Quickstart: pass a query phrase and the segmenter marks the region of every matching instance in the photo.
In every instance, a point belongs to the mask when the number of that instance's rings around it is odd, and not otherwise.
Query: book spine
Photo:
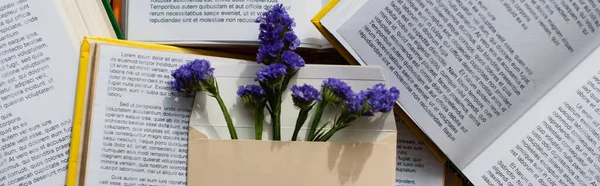
[[[123,33],[122,33],[120,29],[119,24],[111,6],[111,3],[107,0],[102,0],[103,5],[107,13],[109,19],[113,28],[118,39],[124,39]]]

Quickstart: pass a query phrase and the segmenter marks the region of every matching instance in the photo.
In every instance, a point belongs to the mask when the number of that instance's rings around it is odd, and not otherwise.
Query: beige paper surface
[[[190,127],[190,137],[188,153],[188,185],[251,186],[338,186],[347,185],[383,186],[390,186],[395,184],[395,150],[396,134],[388,136],[379,142],[371,143],[306,142],[287,142],[244,140],[220,140],[206,139],[204,135]]]

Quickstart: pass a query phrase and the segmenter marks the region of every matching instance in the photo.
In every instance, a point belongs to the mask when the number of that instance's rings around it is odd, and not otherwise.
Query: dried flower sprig
[[[253,85],[239,86],[237,93],[246,107],[254,108],[255,114],[255,135],[257,140],[261,140],[264,120],[264,110],[266,109],[270,114],[273,127],[273,140],[281,140],[281,112],[282,96],[290,81],[305,63],[301,56],[293,51],[301,45],[300,41],[293,31],[295,23],[281,4],[277,4],[272,8],[261,14],[255,21],[260,24],[260,32],[259,37],[260,45],[257,55],[257,62],[267,65],[257,71],[255,79],[259,85]],[[348,127],[351,122],[363,116],[372,116],[378,112],[390,112],[399,96],[399,91],[394,87],[385,90],[385,85],[378,84],[366,90],[355,93],[347,83],[339,79],[329,78],[324,80],[320,91],[309,85],[299,86],[295,85],[291,88],[294,105],[300,110],[298,116],[295,129],[291,141],[297,141],[299,131],[307,119],[308,114],[316,104],[316,111],[308,132],[307,141],[327,141],[338,131]],[[190,94],[204,92],[216,99],[223,113],[232,139],[238,139],[237,134],[230,115],[219,93],[218,83],[213,75],[214,70],[208,60],[194,60],[171,72],[174,79],[170,84],[173,89],[184,94]],[[320,125],[322,115],[327,105],[335,106],[341,109],[334,120],[326,122]],[[327,130],[330,123],[334,126]]]
[[[257,63],[264,63],[268,65],[279,60],[282,51],[287,50],[295,50],[300,45],[300,41],[293,31],[293,27],[295,27],[295,22],[286,11],[282,4],[275,4],[272,9],[268,9],[259,16],[255,21],[256,23],[260,23],[259,43],[260,45],[257,56]]]
[[[170,83],[171,87],[177,91],[187,95],[192,94],[198,92],[206,92],[209,96],[214,97],[217,101],[221,109],[227,124],[231,139],[238,139],[237,134],[230,115],[219,93],[218,83],[217,82],[213,75],[214,70],[211,66],[210,62],[206,60],[201,60],[197,59],[190,62],[180,66],[179,68],[173,71],[171,75],[175,80]]]
[[[302,57],[293,51],[299,46],[301,42],[295,34],[293,30],[295,23],[285,9],[282,4],[277,4],[270,9],[268,9],[257,18],[255,22],[260,24],[259,28],[260,32],[258,37],[260,45],[257,55],[257,62],[267,65],[259,70],[256,75],[255,82],[257,80],[265,92],[266,98],[266,107],[270,114],[273,128],[273,140],[281,140],[280,123],[282,96],[283,92],[287,89],[288,84],[292,77],[296,74],[300,67],[305,66],[305,62]]]
[[[317,106],[309,131],[308,135],[307,140],[311,141],[314,140],[317,134],[317,128],[319,128],[319,124],[321,120],[322,115],[326,106],[330,104],[336,105],[344,101],[353,96],[354,93],[349,85],[345,82],[339,79],[333,78],[329,78],[324,80],[322,85],[321,92],[321,96],[323,100],[317,104]]]
[[[299,112],[296,123],[291,141],[296,141],[300,130],[307,118],[309,111],[312,109],[316,102],[322,101],[319,91],[312,86],[305,84],[303,86],[299,86],[295,85],[291,87],[292,95],[292,99],[295,107],[299,108]]]
[[[249,85],[245,86],[239,86],[237,93],[242,100],[246,107],[254,108],[255,132],[255,140],[262,140],[262,135],[264,119],[264,110],[266,102],[266,95],[264,91],[260,86],[256,85]]]
[[[338,131],[348,127],[351,122],[362,116],[372,116],[378,112],[386,113],[391,111],[396,101],[399,97],[400,93],[394,86],[389,89],[385,89],[385,84],[377,84],[371,88],[350,95],[341,110],[341,114],[336,118],[331,129],[326,132],[322,131],[318,131],[313,141],[327,141]]]

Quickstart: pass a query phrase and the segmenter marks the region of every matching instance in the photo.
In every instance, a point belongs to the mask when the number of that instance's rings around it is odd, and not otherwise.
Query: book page
[[[181,65],[191,60],[199,58],[209,60],[214,65],[221,63],[235,63],[239,60],[165,52],[106,45],[100,45],[99,51],[98,64],[94,102],[92,113],[92,124],[89,139],[90,149],[87,153],[87,162],[85,183],[91,185],[106,185],[111,184],[132,185],[186,185],[188,126],[193,101],[193,97],[182,97],[171,89],[168,83],[172,78],[170,73]]]
[[[600,82],[600,49],[593,53],[558,84],[522,117],[470,164],[463,171],[475,185],[511,185],[594,185],[600,183],[600,130]]]
[[[0,185],[64,185],[65,181],[71,131],[79,52],[79,47],[72,43],[80,43],[80,40],[73,41],[59,13],[60,8],[55,1],[43,0],[5,0],[0,2]]]
[[[443,185],[444,177],[444,166],[432,153],[425,145],[423,141],[419,140],[405,124],[397,117],[397,156],[396,179],[396,186],[409,186],[418,185],[439,186]]]
[[[304,0],[300,1],[294,0],[264,1],[247,0],[190,2],[186,1],[176,2],[170,0],[162,1],[152,1],[130,0],[128,3],[126,28],[127,32],[126,38],[131,40],[187,44],[203,44],[219,42],[242,42],[258,44],[259,24],[254,22],[260,14],[277,3],[282,3],[296,23],[294,30],[303,43],[317,47],[327,43],[310,21],[313,16],[323,7],[322,0]]]
[[[424,131],[449,157],[461,169],[494,140],[523,113],[587,55],[598,43],[598,17],[599,7],[592,1],[575,1],[568,3],[561,1],[509,1],[503,0],[483,1],[467,0],[433,1],[429,0],[417,1],[384,0],[368,2],[337,30],[358,54],[362,63],[366,65],[377,65],[385,67],[391,84],[399,86],[402,93],[400,104]]]

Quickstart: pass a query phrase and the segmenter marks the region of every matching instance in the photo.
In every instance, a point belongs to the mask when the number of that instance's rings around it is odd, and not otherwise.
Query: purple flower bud
[[[274,80],[279,78],[286,74],[287,74],[287,66],[283,64],[279,63],[274,63],[267,66],[265,66],[257,71],[255,81],[265,82],[269,82],[270,80]]]
[[[214,68],[212,68],[210,62],[206,60],[199,60],[197,59],[190,62],[180,66],[178,69],[174,70],[171,74],[175,81],[170,82],[171,87],[177,91],[180,92],[190,93],[202,90],[202,86],[210,86],[211,80],[214,78],[213,75]]]
[[[352,113],[356,113],[360,114],[361,113],[363,109],[363,105],[365,101],[366,95],[364,91],[362,91],[358,93],[352,93],[352,95],[348,98],[347,103],[347,109]]]
[[[292,98],[295,106],[299,108],[304,108],[310,106],[311,106],[314,101],[321,101],[320,92],[312,86],[310,85],[304,84],[303,86],[299,86],[295,85],[291,87],[292,94]]]
[[[292,32],[287,32],[284,36],[284,41],[285,39],[288,43],[289,41],[289,49],[291,50],[295,50],[301,43],[301,42],[297,36]]]
[[[371,116],[377,112],[390,112],[395,104],[397,99],[399,98],[399,91],[395,87],[391,87],[389,90],[385,89],[385,84],[375,84],[372,88],[368,88],[364,93],[366,97],[366,105],[367,107],[365,113],[362,115]]]
[[[287,51],[284,51],[281,57],[281,59],[290,69],[295,70],[300,69],[298,68],[303,67],[305,66],[305,62],[301,56],[294,52],[290,50],[285,50]]]
[[[189,63],[189,68],[195,78],[197,78],[201,80],[205,80],[209,79],[213,77],[214,69],[215,68],[211,68],[211,65],[209,61],[205,60],[200,60],[196,59]]]
[[[252,106],[256,107],[260,105],[265,98],[265,93],[263,89],[260,86],[256,85],[247,85],[245,86],[239,86],[237,92],[238,96],[241,98],[243,103],[247,106]]]
[[[280,40],[273,40],[275,41],[267,42],[261,44],[258,50],[257,58],[257,62],[260,63],[270,64],[272,62],[267,60],[271,58],[277,57],[283,48],[284,47],[284,43]]]
[[[240,97],[244,96],[263,97],[265,96],[265,93],[263,89],[258,85],[247,85],[245,86],[239,86],[238,89],[237,93]]]
[[[354,93],[350,86],[345,82],[339,79],[333,78],[329,78],[323,81],[322,90],[322,94],[323,100],[336,104],[344,100],[346,100],[350,98]]]

